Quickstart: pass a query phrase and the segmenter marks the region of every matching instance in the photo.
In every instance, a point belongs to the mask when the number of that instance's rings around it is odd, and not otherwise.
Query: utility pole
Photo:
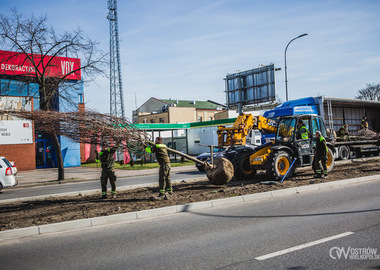
[[[110,115],[119,117],[121,118],[125,118],[124,111],[123,88],[122,87],[122,76],[120,58],[120,52],[119,39],[118,28],[117,5],[117,0],[108,0],[108,6],[109,12],[107,18],[109,20],[110,32]]]

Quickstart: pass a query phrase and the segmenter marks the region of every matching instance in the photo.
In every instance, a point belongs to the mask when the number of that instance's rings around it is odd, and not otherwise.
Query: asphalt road
[[[75,192],[79,193],[85,191],[100,191],[100,180],[95,181],[89,181],[76,183],[72,183],[58,184],[34,187],[28,187],[8,189],[3,190],[0,195],[0,202],[5,200],[12,199],[17,199],[30,197],[37,196],[47,196],[53,194],[58,195],[64,193],[71,192]],[[134,177],[126,177],[117,179],[117,189],[138,185],[143,185],[158,184],[158,174],[149,175]],[[177,172],[179,173],[171,173],[171,179],[174,183],[176,181],[200,179],[207,179],[206,174],[195,171]],[[110,185],[108,183],[108,189],[110,189]]]
[[[375,181],[331,189],[321,190],[252,203],[245,203],[228,206],[195,211],[119,224],[45,235],[29,238],[0,242],[0,259],[2,269],[380,269],[380,181]]]

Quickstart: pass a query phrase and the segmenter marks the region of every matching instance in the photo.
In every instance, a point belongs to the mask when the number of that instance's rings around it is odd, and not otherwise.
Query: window
[[[213,120],[213,117],[210,116],[208,120],[211,121]]]
[[[296,121],[296,119],[294,118],[286,118],[281,120],[278,126],[277,134],[276,137],[276,141],[285,141],[283,142],[291,141],[293,140],[294,132]]]
[[[202,117],[200,115],[198,118],[198,122],[202,122]]]
[[[159,118],[159,123],[164,123],[164,118]]]
[[[150,123],[155,123],[155,119],[150,119]]]

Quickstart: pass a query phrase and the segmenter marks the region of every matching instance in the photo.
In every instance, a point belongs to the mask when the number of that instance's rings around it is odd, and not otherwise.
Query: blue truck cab
[[[287,101],[278,106],[274,109],[266,111],[263,115],[265,117],[277,121],[281,117],[285,116],[300,115],[308,114],[309,115],[318,115],[323,117],[323,106],[321,98],[308,97],[307,98],[303,98],[295,100]],[[276,134],[262,134],[262,142],[263,144],[274,140]]]

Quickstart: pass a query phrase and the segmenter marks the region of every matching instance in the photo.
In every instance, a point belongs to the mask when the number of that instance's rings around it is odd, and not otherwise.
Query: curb
[[[255,202],[274,198],[291,196],[301,193],[305,193],[317,190],[323,190],[355,184],[378,181],[380,180],[380,175],[372,175],[363,177],[336,181],[285,189],[245,195],[220,199],[186,204],[146,210],[106,216],[63,222],[23,228],[4,231],[0,231],[0,241],[35,236],[43,234],[67,231],[104,225],[121,223],[162,216],[202,209],[210,208],[248,202]]]

